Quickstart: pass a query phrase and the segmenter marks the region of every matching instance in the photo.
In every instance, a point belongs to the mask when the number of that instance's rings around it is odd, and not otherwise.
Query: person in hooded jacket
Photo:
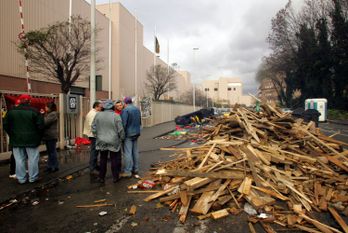
[[[100,153],[100,166],[99,179],[100,183],[105,183],[105,178],[107,170],[107,160],[109,154],[111,163],[111,169],[113,177],[113,182],[115,183],[119,180],[120,176],[121,164],[121,144],[125,137],[125,134],[120,116],[114,113],[114,103],[110,100],[106,100],[103,105],[104,111],[98,112],[94,118],[92,125],[92,132],[96,139],[96,148]]]
[[[44,129],[43,140],[45,143],[47,150],[48,155],[48,159],[46,171],[49,172],[55,172],[59,170],[59,165],[57,157],[56,145],[58,136],[58,116],[56,104],[54,102],[50,102],[46,104],[45,109],[46,114],[44,118]]]

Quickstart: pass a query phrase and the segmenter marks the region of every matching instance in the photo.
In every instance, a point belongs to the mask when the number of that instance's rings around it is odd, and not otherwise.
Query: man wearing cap
[[[10,143],[13,147],[13,151],[16,163],[16,175],[19,183],[23,184],[27,182],[26,167],[26,156],[28,156],[28,164],[29,182],[32,183],[37,181],[39,176],[39,150],[38,148],[41,142],[44,125],[44,120],[41,114],[34,108],[30,106],[31,97],[28,95],[22,95],[19,97],[20,105],[8,111],[4,120],[4,128],[10,138]]]
[[[102,103],[98,101],[94,102],[93,107],[87,114],[85,119],[84,126],[83,134],[87,136],[91,142],[90,158],[90,162],[89,166],[91,175],[98,175],[98,172],[99,168],[97,165],[98,156],[98,152],[96,149],[96,139],[91,130],[91,126],[96,114],[102,110]]]
[[[121,114],[122,121],[125,132],[124,151],[124,170],[120,177],[131,177],[132,173],[137,179],[139,176],[138,174],[139,170],[139,155],[137,141],[140,135],[141,121],[141,113],[139,109],[135,106],[134,106],[130,97],[125,97],[124,102],[124,108]]]

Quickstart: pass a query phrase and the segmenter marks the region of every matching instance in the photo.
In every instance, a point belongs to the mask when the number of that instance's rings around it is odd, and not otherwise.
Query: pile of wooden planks
[[[348,151],[343,148],[348,145],[323,134],[311,123],[304,123],[300,120],[294,120],[289,114],[267,104],[261,104],[262,112],[256,113],[245,108],[237,107],[229,115],[215,120],[214,126],[206,130],[206,137],[210,139],[203,145],[191,148],[161,148],[165,150],[174,150],[176,155],[175,159],[165,162],[158,162],[149,175],[162,189],[148,196],[145,201],[157,200],[168,205],[173,212],[178,211],[180,221],[185,223],[188,213],[196,214],[199,219],[211,218],[216,219],[230,215],[240,214],[247,202],[258,214],[249,217],[249,228],[253,231],[253,223],[260,222],[266,232],[274,232],[273,224],[277,224],[283,227],[297,228],[306,232],[348,232],[348,228],[341,216],[341,211],[347,214],[348,198]],[[312,211],[322,212],[329,211],[342,229],[337,229],[320,222],[310,215]]]

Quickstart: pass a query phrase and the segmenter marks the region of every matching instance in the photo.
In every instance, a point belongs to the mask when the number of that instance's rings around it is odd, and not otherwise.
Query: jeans
[[[45,141],[46,146],[48,155],[48,159],[47,168],[50,170],[58,169],[59,167],[57,156],[56,146],[57,140],[58,139],[51,139],[53,140],[49,140]]]
[[[39,151],[38,147],[14,147],[13,150],[16,162],[16,175],[19,183],[25,183],[26,181],[26,165],[27,155],[28,157],[28,166],[29,178],[29,182],[34,182],[38,179],[39,171]]]
[[[108,154],[110,154],[111,165],[111,169],[113,177],[114,178],[118,179],[121,168],[121,151],[116,152],[110,151],[100,151],[100,170],[99,177],[102,179],[104,179],[106,174],[107,168],[107,162]]]
[[[13,151],[11,152],[10,163],[10,175],[12,175],[16,174],[16,169],[15,171],[16,167],[16,164],[14,156]]]
[[[97,150],[96,149],[96,138],[94,137],[89,137],[89,139],[91,142],[90,159],[89,165],[90,171],[96,170],[97,168],[97,163],[98,155],[99,151]]]
[[[135,139],[126,137],[124,143],[124,173],[130,174],[131,172],[135,173],[139,172],[139,155],[137,143],[137,138]]]

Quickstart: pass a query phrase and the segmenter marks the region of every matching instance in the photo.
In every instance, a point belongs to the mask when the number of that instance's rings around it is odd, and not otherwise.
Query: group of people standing
[[[107,169],[107,160],[109,155],[111,162],[111,169],[113,177],[113,182],[117,182],[121,177],[139,177],[139,155],[137,141],[140,135],[141,121],[141,117],[140,110],[134,105],[130,97],[126,97],[123,101],[116,101],[108,100],[101,102],[95,102],[92,109],[86,116],[83,134],[88,137],[91,142],[90,159],[89,166],[92,175],[98,175],[99,182],[104,183]],[[47,103],[43,112],[39,111],[30,105],[32,96],[23,94],[17,100],[15,106],[6,113],[3,125],[5,130],[9,136],[10,140],[9,144],[12,149],[10,168],[10,178],[16,178],[19,184],[23,184],[28,182],[33,183],[39,180],[39,147],[44,140],[46,146],[48,157],[46,172],[51,173],[59,170],[59,165],[57,156],[56,145],[58,137],[58,117],[56,104],[52,102]],[[123,171],[121,171],[122,165],[122,151],[124,163]],[[98,163],[98,154],[100,153],[99,166]]]
[[[107,100],[102,103],[98,102],[93,103],[93,108],[86,116],[84,128],[84,134],[88,137],[91,142],[90,159],[90,171],[92,175],[98,175],[99,182],[104,183],[107,169],[107,162],[108,156],[110,156],[111,164],[111,169],[114,183],[118,181],[121,177],[139,177],[139,155],[137,142],[140,135],[141,123],[141,114],[139,109],[133,105],[132,99],[129,97],[125,97],[123,101],[116,101],[116,104],[111,100]],[[124,163],[123,171],[122,171],[122,151],[123,153]],[[98,167],[98,155],[100,152],[100,161]]]
[[[39,146],[43,140],[47,146],[48,160],[46,170],[48,172],[55,172],[59,170],[56,148],[57,138],[57,125],[58,119],[56,106],[54,102],[47,103],[43,112],[39,112],[36,108],[30,106],[31,96],[23,94],[18,98],[15,106],[6,113],[3,125],[5,130],[9,136],[10,140],[9,144],[12,149],[10,178],[17,178],[19,184],[23,184],[28,182],[33,183],[39,180]]]

